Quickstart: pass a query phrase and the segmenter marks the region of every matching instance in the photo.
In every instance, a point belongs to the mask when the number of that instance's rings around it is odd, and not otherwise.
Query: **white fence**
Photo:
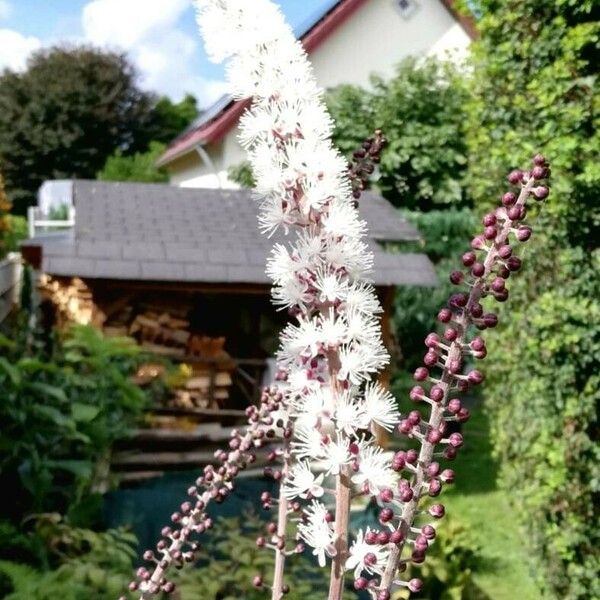
[[[0,322],[4,321],[19,301],[22,277],[22,265],[20,253],[10,253],[6,258],[0,261]]]

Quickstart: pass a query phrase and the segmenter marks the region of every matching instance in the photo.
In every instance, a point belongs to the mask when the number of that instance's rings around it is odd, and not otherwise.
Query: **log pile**
[[[74,324],[86,325],[90,324],[101,327],[106,319],[105,315],[93,302],[92,292],[80,278],[62,279],[55,278],[43,273],[38,281],[38,289],[42,302],[49,302],[55,307],[56,325],[61,329]]]
[[[200,418],[202,411],[214,411],[223,407],[229,398],[235,364],[224,348],[225,337],[214,338],[191,333],[189,320],[185,318],[186,309],[154,305],[140,305],[135,308],[126,303],[114,311],[103,329],[106,335],[127,335],[135,339],[144,350],[152,354],[184,362],[175,374],[169,374],[157,363],[148,363],[141,366],[134,380],[143,385],[162,377],[171,391],[170,397],[163,402],[163,408],[179,410],[188,416],[155,416],[151,418],[153,427],[188,427],[184,420],[195,414]]]

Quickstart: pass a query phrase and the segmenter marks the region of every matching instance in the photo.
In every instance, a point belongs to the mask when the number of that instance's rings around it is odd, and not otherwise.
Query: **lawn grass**
[[[543,597],[528,569],[527,551],[523,541],[523,536],[504,494],[496,485],[497,467],[492,455],[488,423],[482,407],[477,403],[472,412],[473,416],[463,429],[465,444],[453,466],[456,472],[456,482],[444,495],[443,501],[450,516],[454,517],[469,529],[480,548],[480,566],[474,574],[474,583],[492,600],[541,600]]]

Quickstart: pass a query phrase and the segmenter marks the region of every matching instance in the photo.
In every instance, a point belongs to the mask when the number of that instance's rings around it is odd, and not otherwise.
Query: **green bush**
[[[160,183],[168,181],[168,173],[163,169],[156,168],[156,162],[165,150],[166,145],[158,142],[150,142],[149,149],[144,152],[136,153],[132,155],[124,155],[120,150],[116,150],[112,155],[108,157],[102,170],[97,173],[97,179],[105,181],[127,181],[145,183]]]
[[[11,517],[16,520],[33,511],[68,511],[73,523],[86,522],[98,507],[100,491],[106,486],[106,463],[111,446],[115,440],[126,435],[140,417],[145,404],[145,395],[128,378],[141,356],[138,347],[126,339],[107,339],[91,327],[74,327],[55,347],[49,356],[42,351],[23,354],[17,343],[6,338],[0,339],[0,418],[2,425],[0,436],[0,482],[3,487],[10,486],[13,499]]]
[[[433,262],[440,282],[436,288],[400,287],[396,289],[393,312],[393,328],[402,353],[402,369],[395,374],[394,383],[394,390],[398,398],[406,398],[409,390],[413,383],[411,373],[421,364],[425,349],[423,341],[426,336],[436,325],[435,317],[440,307],[445,303],[452,288],[448,278],[449,273],[456,268],[459,258],[466,247],[476,225],[476,221],[472,210],[465,209],[435,210],[425,213],[414,211],[404,211],[403,215],[419,230],[422,238],[420,242],[394,246],[400,251],[425,252]]]
[[[347,157],[377,128],[381,128],[388,142],[382,153],[378,185],[385,197],[399,207],[425,211],[429,209],[468,205],[463,183],[466,167],[465,125],[463,108],[467,94],[459,71],[453,64],[432,59],[420,60],[406,59],[397,66],[394,76],[389,81],[376,76],[372,77],[373,90],[368,90],[348,85],[343,85],[329,92],[326,99],[328,107],[335,121],[334,142]]]
[[[122,594],[132,576],[136,540],[133,535],[121,530],[111,530],[99,533],[86,529],[74,528],[65,524],[57,514],[41,516],[36,523],[36,531],[28,537],[42,552],[46,568],[32,566],[23,562],[17,562],[15,555],[10,560],[0,560],[0,596],[6,600],[49,600],[59,598],[63,600],[112,600]]]
[[[596,2],[561,0],[477,0],[471,3],[479,14],[480,39],[474,46],[473,99],[469,108],[470,192],[482,209],[504,190],[500,183],[508,169],[525,164],[533,153],[541,150],[552,163],[552,193],[534,227],[534,237],[525,253],[525,270],[511,287],[510,311],[501,314],[502,336],[496,336],[487,363],[491,382],[487,389],[496,451],[501,460],[503,484],[514,503],[516,515],[527,529],[525,540],[540,568],[540,580],[549,596],[568,600],[600,598],[600,527],[598,517],[600,503],[598,403],[600,399],[600,175],[598,119],[600,104],[598,80],[600,26]]]

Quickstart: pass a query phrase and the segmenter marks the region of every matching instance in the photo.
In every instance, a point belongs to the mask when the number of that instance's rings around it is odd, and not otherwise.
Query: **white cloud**
[[[199,50],[199,38],[193,38],[177,28],[177,22],[190,5],[190,0],[92,0],[84,6],[82,13],[82,24],[85,40],[93,44],[126,50],[141,72],[143,87],[167,94],[176,99],[181,98],[185,92],[195,93],[202,105],[208,105],[225,92],[224,82],[204,79],[195,72],[194,57]]]
[[[12,14],[13,7],[12,7],[11,3],[7,0],[0,0],[0,20],[4,20],[9,18]]]
[[[129,50],[138,42],[157,31],[163,31],[174,26],[181,15],[189,6],[189,0],[92,0],[83,8],[82,19],[84,34],[90,41],[100,44],[116,45]]]
[[[38,38],[31,36],[25,36],[18,32],[10,29],[0,29],[0,48],[2,48],[0,55],[0,69],[9,68],[13,70],[20,70],[24,69],[27,59],[31,53],[41,47],[41,42]]]

